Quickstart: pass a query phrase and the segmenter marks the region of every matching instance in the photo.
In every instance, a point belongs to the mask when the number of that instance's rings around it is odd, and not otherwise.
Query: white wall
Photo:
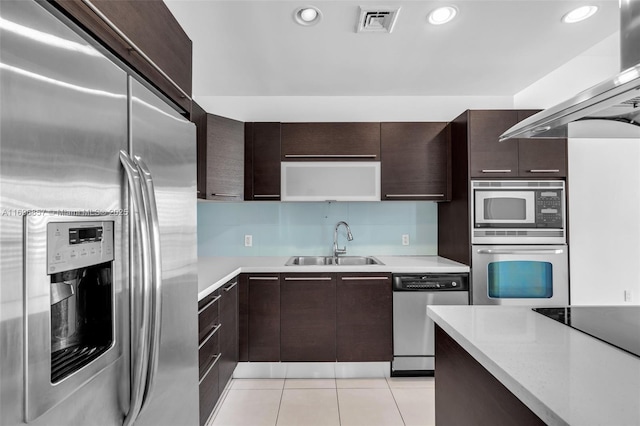
[[[220,96],[199,96],[194,100],[209,113],[244,121],[316,122],[329,121],[335,122],[358,121],[438,121],[449,122],[467,109],[513,109],[513,98],[509,96],[503,97],[485,97],[411,96],[288,96],[284,97],[270,96],[259,97],[247,96],[228,97]]]
[[[514,107],[518,109],[529,109],[548,108],[570,98],[578,93],[611,77],[619,72],[620,54],[619,31],[607,38],[521,91],[514,95]]]
[[[629,304],[640,305],[640,127],[615,122],[588,121],[572,123],[569,129],[569,205],[570,279],[571,305],[612,305]],[[624,291],[632,291],[632,301],[624,302]]]

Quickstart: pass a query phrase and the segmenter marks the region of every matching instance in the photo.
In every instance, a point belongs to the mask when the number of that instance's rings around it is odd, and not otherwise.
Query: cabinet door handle
[[[483,173],[509,173],[513,171],[510,169],[484,169],[480,171]]]
[[[285,281],[328,281],[332,279],[331,277],[285,277]]]
[[[219,353],[216,357],[216,358],[206,371],[205,373],[199,381],[199,384],[201,384],[219,360],[222,354],[223,353]]]
[[[558,169],[531,169],[533,170],[529,170],[529,172],[534,173],[558,173],[561,171]]]
[[[273,198],[280,197],[280,194],[254,194],[254,198]]]
[[[218,301],[221,297],[220,295],[217,296],[213,298],[215,299],[213,299],[202,308],[198,310],[198,314],[202,313],[205,310],[209,307],[214,303]]]
[[[279,280],[279,277],[249,277],[249,280]]]
[[[230,291],[233,288],[238,284],[238,281],[234,282],[228,287],[225,287],[224,290],[226,292]]]
[[[345,281],[368,280],[387,280],[391,279],[389,277],[377,276],[368,277],[364,276],[347,276],[345,277],[341,277],[341,279]]]
[[[212,193],[211,196],[228,197],[240,197],[240,195],[239,194],[235,194],[219,193]]]
[[[209,334],[201,344],[199,344],[199,349],[201,349],[211,338],[219,329],[222,325],[223,324],[217,324],[215,327]]]
[[[317,154],[302,155],[294,154],[286,154],[284,158],[375,158],[378,156],[375,154],[328,154],[327,155]]]
[[[396,197],[443,197],[446,195],[442,194],[386,194],[385,196],[389,198]]]

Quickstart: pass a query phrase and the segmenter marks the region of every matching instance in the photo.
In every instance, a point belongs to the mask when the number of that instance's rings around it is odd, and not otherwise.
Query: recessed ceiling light
[[[313,6],[305,6],[299,8],[295,10],[294,14],[294,18],[297,23],[304,26],[308,26],[317,24],[321,20],[322,15],[319,9]]]
[[[587,6],[582,6],[575,9],[565,14],[562,18],[562,22],[567,23],[576,23],[587,19],[592,16],[597,12],[598,8],[597,6],[589,5],[585,5]]]
[[[428,22],[434,25],[439,25],[444,24],[452,20],[456,16],[458,11],[456,7],[452,6],[445,6],[432,10],[428,17]]]

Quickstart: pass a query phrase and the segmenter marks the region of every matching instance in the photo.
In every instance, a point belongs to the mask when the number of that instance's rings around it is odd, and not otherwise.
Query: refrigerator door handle
[[[154,387],[154,383],[157,371],[160,342],[162,307],[162,275],[160,233],[158,214],[153,179],[149,169],[141,157],[135,155],[134,160],[142,178],[143,198],[146,202],[145,207],[149,225],[150,233],[149,232],[151,253],[151,276],[152,286],[151,290],[152,309],[150,315],[150,324],[149,357],[143,405],[141,411],[145,406],[150,397]]]
[[[150,280],[150,249],[148,220],[144,207],[144,200],[140,174],[136,165],[125,151],[120,151],[120,160],[124,168],[130,191],[136,219],[135,224],[138,243],[141,253],[142,266],[141,270],[142,286],[141,315],[139,316],[135,309],[131,308],[131,355],[132,361],[131,384],[130,388],[131,392],[129,410],[124,420],[124,426],[132,426],[140,413],[145,392],[145,384],[148,367],[149,321],[149,290],[151,285]],[[134,285],[130,283],[131,306],[135,306],[135,291]]]

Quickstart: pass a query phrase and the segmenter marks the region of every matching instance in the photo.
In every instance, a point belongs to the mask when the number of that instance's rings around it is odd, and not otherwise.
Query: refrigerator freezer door
[[[0,6],[0,91],[1,95],[0,122],[0,309],[0,424],[7,425],[23,424],[25,408],[23,382],[25,373],[24,356],[23,278],[25,274],[23,210],[35,210],[35,214],[43,210],[90,212],[96,210],[125,211],[118,151],[127,147],[127,75],[62,21],[36,2],[2,0]],[[30,425],[121,425],[128,400],[128,383],[123,384],[120,373],[126,369],[128,349],[126,342],[119,360],[82,385],[70,396],[34,420]],[[118,260],[118,274],[128,271],[128,236],[123,233],[119,250],[125,250]],[[128,310],[121,309],[115,316],[121,320],[116,329],[116,338],[124,343],[129,333],[122,325],[128,321]],[[45,259],[47,250],[43,244],[38,244],[30,255],[33,259]],[[115,288],[120,308],[129,302],[122,288]],[[48,303],[39,303],[45,309],[31,314],[47,322]],[[41,336],[40,345],[51,346],[51,336]],[[127,227],[128,217],[122,216],[122,226]]]
[[[162,277],[162,309],[160,346],[158,366],[150,397],[142,409],[136,425],[199,425],[198,412],[197,305],[196,201],[196,141],[195,126],[183,118],[163,101],[135,79],[130,78],[131,102],[131,152],[133,157],[139,156],[148,167],[154,183],[160,230]]]

